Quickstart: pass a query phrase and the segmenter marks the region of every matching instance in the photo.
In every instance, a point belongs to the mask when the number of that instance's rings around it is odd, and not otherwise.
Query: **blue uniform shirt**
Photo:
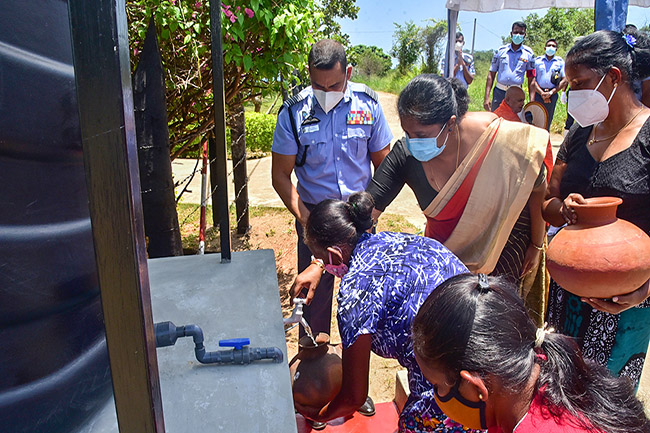
[[[378,151],[389,145],[393,137],[385,118],[380,104],[365,91],[366,86],[358,83],[348,82],[344,96],[337,106],[325,114],[313,94],[311,86],[303,90],[299,95],[299,101],[288,108],[284,108],[279,113],[273,140],[272,152],[285,155],[298,155],[298,147],[291,128],[288,109],[292,111],[301,145],[306,147],[306,160],[303,166],[294,168],[298,181],[297,190],[303,202],[314,204],[326,199],[335,199],[346,200],[352,193],[365,190],[371,178],[371,164],[370,153]]]
[[[546,55],[538,56],[535,60],[536,80],[539,86],[543,89],[551,89],[557,86],[551,83],[551,78],[558,70],[560,73],[561,78],[565,76],[565,70],[564,72],[565,63],[563,59],[557,56],[552,57],[549,61]]]
[[[512,49],[512,44],[508,44],[502,46],[494,53],[489,70],[492,72],[497,72],[496,81],[502,85],[511,86],[515,85],[520,87],[523,83],[526,72],[534,69],[534,63],[535,57],[531,48],[522,44],[516,51]]]
[[[463,53],[463,59],[466,65],[470,74],[475,75],[475,70],[473,56],[467,53]],[[467,89],[469,85],[464,76],[463,67],[461,66],[454,77],[461,81]],[[446,59],[443,55],[440,68],[444,76],[445,73]],[[456,64],[457,58],[457,52],[454,52],[454,65]]]

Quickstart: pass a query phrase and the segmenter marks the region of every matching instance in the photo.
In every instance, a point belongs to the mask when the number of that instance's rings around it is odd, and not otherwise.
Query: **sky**
[[[411,20],[416,24],[422,26],[426,25],[426,20],[432,18],[439,20],[447,18],[447,11],[445,7],[446,0],[401,0],[393,1],[371,0],[355,0],[360,9],[356,20],[345,19],[340,21],[343,32],[349,34],[351,45],[372,45],[382,48],[388,55],[392,45],[392,37],[394,30],[394,22],[401,24]],[[521,19],[534,12],[541,16],[545,14],[547,9],[538,9],[534,10],[505,10],[491,13],[459,12],[458,21],[465,38],[465,49],[470,51],[472,44],[473,24],[475,17],[477,21],[476,27],[475,50],[493,50],[502,44],[501,37],[509,34],[512,23]],[[640,27],[650,22],[650,9],[631,6],[628,11],[628,23],[633,23]]]

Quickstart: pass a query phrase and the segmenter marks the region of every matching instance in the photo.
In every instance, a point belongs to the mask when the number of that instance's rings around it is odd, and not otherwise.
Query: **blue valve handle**
[[[219,346],[222,347],[232,347],[236,350],[242,350],[243,347],[249,345],[250,343],[250,339],[248,338],[236,338],[232,339],[228,339],[220,340],[219,342]]]

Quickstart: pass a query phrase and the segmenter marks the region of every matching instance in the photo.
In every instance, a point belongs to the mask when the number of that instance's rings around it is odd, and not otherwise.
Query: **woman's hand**
[[[639,288],[628,294],[615,296],[608,300],[596,298],[581,298],[581,300],[596,309],[612,314],[618,314],[628,309],[635,307],[645,301],[650,295],[650,280],[648,280]]]
[[[573,207],[577,204],[585,204],[587,203],[581,194],[575,193],[570,193],[563,202],[560,212],[565,221],[569,225],[577,223],[577,215]]]
[[[524,277],[529,273],[533,271],[538,264],[541,251],[531,242],[528,247],[526,251],[524,259],[521,273],[520,278]]]
[[[297,411],[306,418],[315,421],[323,422],[328,420],[323,419],[319,416],[322,409],[317,407],[309,406],[302,405],[294,401],[294,406]]]
[[[309,305],[314,297],[315,291],[321,279],[322,273],[322,269],[319,265],[312,263],[301,273],[296,278],[290,290],[290,303],[292,304],[294,298],[299,297],[304,289],[308,290],[306,297],[306,304]]]

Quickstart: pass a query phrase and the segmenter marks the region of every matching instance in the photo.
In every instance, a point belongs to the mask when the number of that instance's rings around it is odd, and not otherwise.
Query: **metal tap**
[[[285,326],[296,323],[302,325],[307,335],[309,335],[313,340],[313,335],[310,327],[303,315],[303,307],[306,303],[306,300],[303,298],[294,298],[293,300],[294,308],[290,317],[282,319]]]

